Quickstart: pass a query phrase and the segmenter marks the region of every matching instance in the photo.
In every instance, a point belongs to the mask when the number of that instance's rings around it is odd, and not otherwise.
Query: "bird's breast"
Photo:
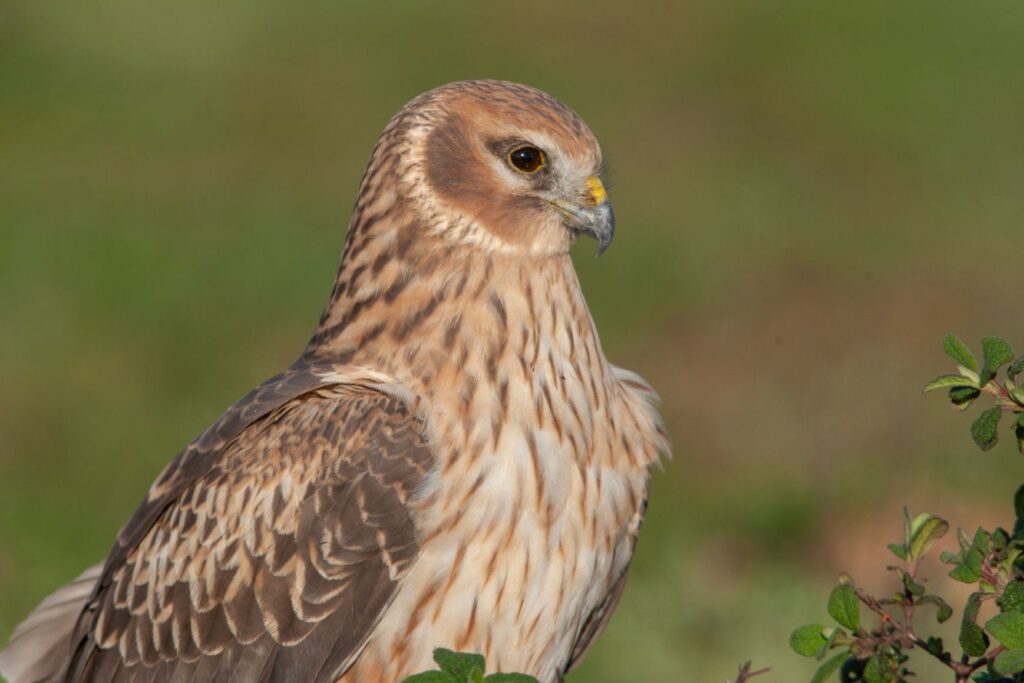
[[[649,466],[658,456],[660,433],[652,406],[637,389],[645,384],[624,380],[605,359],[569,261],[550,264],[551,273],[483,271],[479,279],[469,278],[459,308],[435,309],[412,346],[387,369],[422,397],[423,416],[438,464],[414,499],[420,554],[357,663],[344,679],[345,683],[391,681],[431,667],[431,651],[437,647],[483,653],[490,669],[534,674],[543,683],[555,681],[569,659],[583,623],[608,594],[628,563],[644,500]]]
[[[462,444],[446,450],[420,499],[417,517],[421,538],[421,554],[354,673],[362,667],[381,668],[384,680],[396,680],[415,671],[431,668],[430,655],[435,646],[484,653],[490,670],[523,671],[552,682],[566,663],[584,620],[603,600],[628,563],[644,497],[648,461],[626,455],[622,439],[637,439],[621,416],[615,431],[608,411],[630,411],[609,400],[599,412],[581,408],[586,388],[566,383],[566,391],[551,391],[538,412],[532,387],[509,387],[505,398],[495,397],[506,422],[500,429],[486,419],[459,426],[443,424],[454,412],[442,409],[434,417],[449,434],[435,434],[440,442]],[[494,416],[483,409],[476,414]]]

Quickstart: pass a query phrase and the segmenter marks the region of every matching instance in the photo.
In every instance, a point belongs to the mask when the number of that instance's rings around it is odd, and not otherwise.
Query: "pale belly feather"
[[[412,673],[433,668],[432,651],[436,646],[485,654],[489,671],[515,671],[533,674],[544,683],[556,681],[568,659],[582,624],[603,599],[628,564],[647,477],[646,466],[617,471],[606,464],[579,464],[553,432],[535,432],[537,458],[532,455],[526,430],[514,430],[503,438],[499,452],[482,452],[460,476],[443,478],[450,490],[433,489],[425,494],[420,525],[425,537],[421,554],[354,667],[340,680],[349,683],[395,682]]]

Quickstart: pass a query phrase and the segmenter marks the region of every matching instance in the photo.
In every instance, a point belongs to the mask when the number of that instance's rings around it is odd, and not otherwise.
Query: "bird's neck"
[[[306,358],[363,366],[387,374],[416,396],[440,447],[437,454],[442,469],[473,461],[504,461],[478,455],[515,452],[530,461],[541,451],[564,454],[566,462],[642,470],[655,460],[665,441],[653,405],[654,393],[638,378],[608,365],[569,256],[530,258],[492,255],[465,248],[448,248],[425,239],[422,231],[410,236],[389,228],[384,233],[351,231],[332,296],[306,352]]]
[[[610,372],[569,255],[539,258],[489,254],[470,248],[448,248],[398,228],[381,229],[380,233],[360,229],[349,238],[330,301],[306,352],[307,357],[366,366],[385,372],[423,397],[462,395],[467,403],[478,390],[500,392],[509,381],[564,386],[567,372],[597,390],[610,379]]]

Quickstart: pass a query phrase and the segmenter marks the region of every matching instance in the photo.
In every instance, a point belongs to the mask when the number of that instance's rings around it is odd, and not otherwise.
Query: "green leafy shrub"
[[[811,683],[822,683],[838,671],[843,682],[902,683],[914,675],[910,667],[910,652],[915,649],[937,659],[951,670],[954,682],[1024,683],[1024,485],[1015,494],[1013,530],[979,528],[973,533],[957,530],[958,552],[943,552],[939,559],[950,566],[949,577],[973,587],[961,611],[957,653],[939,637],[926,635],[919,612],[931,610],[939,624],[951,618],[955,612],[945,598],[927,592],[920,571],[922,559],[950,529],[945,519],[926,513],[912,517],[906,509],[903,541],[888,546],[899,563],[887,568],[898,575],[900,589],[891,596],[879,598],[861,589],[849,575],[843,575],[828,599],[827,612],[837,625],[807,624],[794,630],[789,643],[796,653],[821,661]],[[925,392],[944,388],[953,407],[963,411],[984,395],[991,396],[993,404],[978,415],[970,429],[973,440],[984,451],[998,443],[998,427],[1004,415],[1010,414],[1018,448],[1024,454],[1024,392],[1015,383],[1024,369],[1024,355],[1016,359],[1009,343],[998,337],[983,338],[981,364],[960,340],[949,334],[943,344],[945,352],[958,363],[956,373],[940,376],[925,387]],[[999,613],[979,624],[979,610],[985,602],[995,603]],[[998,379],[1003,366],[1007,366],[1003,380]]]

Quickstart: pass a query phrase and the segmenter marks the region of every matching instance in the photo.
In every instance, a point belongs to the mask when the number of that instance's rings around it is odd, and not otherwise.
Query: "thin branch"
[[[932,656],[955,672],[958,681],[968,681],[971,674],[986,665],[1005,649],[1002,645],[995,648],[984,656],[972,661],[966,658],[960,661],[954,661],[949,652],[937,653],[928,648],[928,644],[914,633],[912,628],[894,618],[881,606],[881,602],[873,596],[860,588],[851,579],[850,583],[861,602],[879,616],[883,625],[887,624],[897,631],[906,639]]]
[[[751,671],[751,662],[747,661],[741,666],[736,679],[734,683],[747,683],[751,678],[768,672],[770,669],[766,668],[755,671]]]

